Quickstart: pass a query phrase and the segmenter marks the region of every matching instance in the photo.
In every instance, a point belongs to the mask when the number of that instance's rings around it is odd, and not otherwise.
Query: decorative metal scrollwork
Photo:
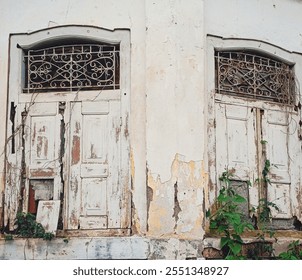
[[[215,53],[216,73],[216,91],[220,94],[227,94],[242,97],[268,100],[284,104],[294,104],[295,100],[295,79],[294,72],[291,66],[285,63],[269,58],[249,53],[229,51],[219,51]]]
[[[92,45],[82,44],[80,45],[67,45],[54,47],[45,49],[33,50],[28,50],[25,56],[25,85],[24,92],[47,91],[76,91],[81,89],[85,90],[104,89],[119,89],[119,46],[111,45]]]

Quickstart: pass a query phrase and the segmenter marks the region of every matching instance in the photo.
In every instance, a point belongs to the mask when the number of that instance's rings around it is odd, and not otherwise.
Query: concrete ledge
[[[157,238],[133,236],[131,237],[80,237],[56,238],[50,241],[46,241],[41,239],[27,239],[17,238],[8,242],[0,238],[0,260],[60,260],[91,259],[89,260],[104,259],[108,260],[111,259],[167,259],[171,260],[178,259],[197,259],[202,257],[203,245],[203,240],[189,240],[173,238]]]
[[[56,238],[50,241],[46,241],[41,239],[15,239],[10,241],[0,240],[0,260],[32,260],[36,259],[45,260],[61,260],[84,259],[148,259],[149,245],[147,239],[137,237],[115,238],[105,237],[107,238],[81,238],[80,237],[67,239],[61,238]]]
[[[142,259],[147,259],[151,260],[160,259],[177,260],[210,258],[222,258],[219,254],[220,248],[220,238],[209,238],[194,240],[178,239],[174,237],[168,238],[158,238],[133,236],[131,237],[80,237],[56,238],[50,241],[46,241],[41,239],[29,239],[17,238],[13,240],[7,241],[0,239],[0,260],[75,260],[79,259],[84,260],[104,260],[117,259],[121,260]],[[278,238],[277,242],[273,239],[267,240],[272,243],[275,255],[278,255],[286,250],[291,241],[299,240],[301,244],[302,239],[290,238]],[[246,243],[255,242],[255,238],[243,238]],[[208,250],[205,253],[204,249]]]

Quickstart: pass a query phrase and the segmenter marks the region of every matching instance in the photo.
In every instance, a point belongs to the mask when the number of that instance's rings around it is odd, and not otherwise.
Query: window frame
[[[47,92],[56,91],[68,92],[84,90],[98,90],[119,89],[120,83],[120,48],[119,44],[109,44],[98,41],[92,42],[88,40],[80,42],[68,39],[57,42],[50,42],[42,47],[37,46],[27,49],[23,49],[23,74],[24,78],[23,85],[23,93]],[[105,78],[109,79],[107,81],[101,80]]]
[[[239,50],[215,50],[215,90],[217,94],[228,95],[236,97],[248,98],[255,101],[260,100],[275,102],[282,105],[294,105],[296,97],[295,75],[294,64],[290,64],[259,51],[255,51],[238,49]],[[227,78],[229,72],[232,72],[232,80]],[[265,75],[265,84],[263,81]],[[286,83],[280,80],[284,79]],[[270,79],[266,80],[268,76]]]

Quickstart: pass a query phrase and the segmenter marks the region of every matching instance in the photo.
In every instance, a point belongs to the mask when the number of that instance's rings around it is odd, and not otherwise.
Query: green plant
[[[55,236],[51,233],[45,232],[45,230],[41,224],[36,222],[36,219],[34,215],[30,213],[18,212],[20,213],[17,213],[15,224],[17,228],[16,229],[16,234],[22,237],[31,238],[42,238],[46,240],[50,240]]]
[[[46,240],[52,240],[54,238],[54,234],[49,232],[45,232],[43,236],[43,239]]]
[[[276,204],[265,199],[260,199],[257,207],[253,207],[251,211],[258,214],[258,218],[256,225],[260,232],[253,244],[244,244],[241,236],[245,230],[254,230],[255,228],[242,212],[239,206],[243,203],[246,203],[246,199],[238,194],[232,185],[232,181],[234,181],[234,171],[228,171],[223,172],[223,173],[219,179],[222,186],[216,201],[216,211],[212,214],[207,212],[207,217],[210,218],[210,229],[215,229],[219,234],[223,234],[220,240],[220,247],[225,259],[245,259],[243,258],[256,259],[267,258],[273,256],[273,248],[271,242],[266,240],[267,233],[271,239],[274,235],[276,231],[267,228],[267,222],[271,220],[272,216],[271,212],[272,208],[279,210]],[[270,183],[268,177],[271,165],[269,161],[266,161],[261,180],[266,183]],[[246,182],[250,187],[251,183]]]
[[[288,250],[279,254],[278,259],[285,260],[302,260],[302,251],[301,244],[299,244],[299,240],[295,240],[297,241],[292,241],[288,246]]]
[[[269,222],[272,218],[272,209],[275,209],[276,211],[280,211],[279,207],[274,203],[267,200],[268,199],[263,198],[259,200],[259,203],[257,208],[258,214],[258,220],[261,224]]]
[[[10,241],[14,239],[14,236],[11,234],[5,234],[4,237],[5,241]]]
[[[242,259],[245,257],[241,255],[243,241],[241,237],[242,233],[246,230],[253,230],[254,228],[251,223],[246,221],[246,219],[239,209],[240,204],[245,203],[246,199],[238,194],[234,189],[231,184],[231,180],[233,176],[233,172],[225,171],[219,179],[222,183],[222,187],[217,198],[217,209],[214,214],[208,213],[208,217],[210,218],[210,228],[217,230],[218,233],[223,234],[220,240],[221,249],[226,259]]]

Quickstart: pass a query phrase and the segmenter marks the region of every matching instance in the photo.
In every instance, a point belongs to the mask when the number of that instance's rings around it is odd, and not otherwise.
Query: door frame
[[[9,53],[10,63],[10,71],[8,79],[7,106],[8,110],[6,126],[6,137],[7,141],[6,150],[6,166],[5,205],[10,205],[4,209],[4,225],[8,224],[11,231],[14,227],[14,221],[17,213],[20,209],[19,201],[22,194],[22,174],[23,150],[22,129],[15,130],[13,134],[11,130],[13,122],[22,126],[22,113],[24,109],[21,104],[25,104],[40,103],[46,100],[50,102],[71,102],[75,100],[106,100],[114,98],[119,98],[121,102],[120,109],[121,115],[123,152],[120,156],[122,169],[120,170],[121,182],[123,186],[123,219],[121,224],[123,228],[129,228],[131,224],[130,209],[131,209],[130,180],[130,139],[129,135],[130,97],[130,31],[126,29],[117,29],[111,30],[88,26],[68,25],[39,30],[31,33],[14,34],[10,34],[10,44]],[[79,38],[90,41],[97,41],[105,43],[120,44],[120,63],[121,67],[120,76],[120,87],[118,94],[116,90],[92,91],[86,91],[62,93],[58,92],[36,92],[31,94],[23,93],[24,76],[23,57],[23,50],[31,48],[42,43],[47,44],[56,40],[71,38]],[[66,212],[66,191],[64,191],[64,204],[63,212]],[[68,110],[65,110],[63,116],[64,120],[68,120]],[[64,228],[66,225],[66,213],[62,213]],[[65,152],[64,158],[65,164],[68,163],[66,154]],[[8,117],[13,114],[15,116],[13,121]],[[66,140],[69,136],[65,132]],[[64,181],[66,181],[66,174],[64,174]]]

